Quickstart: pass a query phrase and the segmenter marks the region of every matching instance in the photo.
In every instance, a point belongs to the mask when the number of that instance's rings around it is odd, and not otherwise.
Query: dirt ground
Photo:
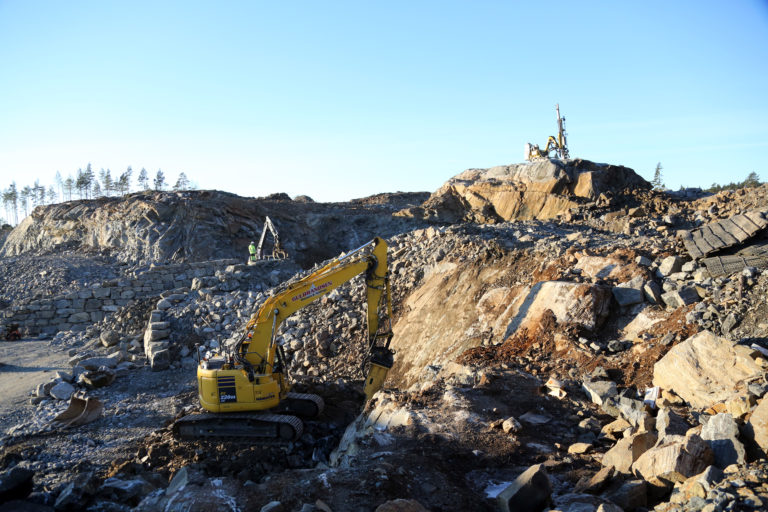
[[[20,429],[20,435],[4,438],[5,447],[0,448],[0,471],[24,459],[36,473],[35,481],[40,492],[50,492],[80,472],[91,471],[103,476],[114,459],[123,459],[135,453],[137,444],[155,431],[171,423],[176,415],[196,397],[195,369],[191,368],[154,372],[142,364],[123,375],[119,375],[109,387],[88,391],[88,396],[98,398],[104,405],[102,416],[92,423],[71,429],[51,429],[46,421],[65,408],[68,402],[47,400],[38,406],[29,403],[30,392],[39,384],[52,379],[56,370],[72,371],[67,363],[68,355],[64,352],[51,350],[47,341],[20,341],[13,344],[3,343],[0,347],[8,357],[17,357],[10,371],[0,367],[0,383],[4,391],[12,390],[2,396],[0,423],[3,432],[16,428]]]
[[[22,406],[30,399],[30,392],[34,390],[39,383],[52,379],[56,371],[67,371],[72,370],[67,363],[69,357],[65,351],[50,348],[49,341],[31,339],[25,339],[18,341],[0,341],[0,387],[3,391],[0,395],[0,430],[6,429],[13,424],[19,421]]]

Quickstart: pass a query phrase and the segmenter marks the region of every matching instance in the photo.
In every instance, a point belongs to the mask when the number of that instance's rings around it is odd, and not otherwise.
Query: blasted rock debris
[[[767,241],[768,186],[709,195],[693,190],[670,193],[653,191],[630,168],[580,161],[548,161],[461,172],[433,194],[388,193],[333,205],[279,195],[253,199],[220,192],[148,193],[40,207],[7,236],[0,252],[0,337],[18,325],[22,340],[0,342],[0,508],[34,510],[153,511],[157,510],[384,511],[550,510],[555,511],[677,511],[764,510],[768,505],[768,379],[768,269],[761,258]],[[198,359],[236,345],[250,316],[279,288],[303,278],[326,261],[375,237],[383,236],[389,244],[389,276],[393,294],[395,363],[383,388],[366,404],[362,390],[362,365],[367,349],[364,278],[357,277],[289,317],[275,335],[296,392],[318,394],[327,405],[294,442],[270,444],[219,440],[183,441],[173,435],[174,420],[200,411],[195,373]],[[260,233],[266,214],[276,223],[287,258],[246,265],[248,243]],[[744,215],[752,219],[750,236],[730,237],[722,229],[743,223]],[[697,253],[696,248],[718,234],[728,242]]]

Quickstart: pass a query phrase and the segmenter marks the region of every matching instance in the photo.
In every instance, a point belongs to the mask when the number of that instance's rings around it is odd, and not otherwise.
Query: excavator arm
[[[263,247],[267,232],[268,231],[273,235],[273,245],[272,258],[284,258],[287,256],[280,246],[279,238],[277,230],[274,225],[269,216],[266,215],[263,229],[258,244],[256,254],[256,259],[259,260],[264,259],[263,251]]]
[[[385,333],[379,333],[380,315],[379,310],[382,298],[386,299],[386,312],[385,317],[388,322],[391,317],[391,299],[387,276],[386,242],[382,238],[377,238],[341,258],[334,259],[324,266],[269,298],[253,316],[246,325],[245,334],[236,347],[237,359],[250,371],[261,374],[275,368],[275,362],[280,356],[276,340],[276,331],[280,324],[291,315],[362,273],[366,273],[367,318],[369,345],[369,353],[379,359],[387,352],[391,338],[391,325]],[[369,247],[373,247],[369,255],[361,256]],[[382,345],[378,342],[381,337],[385,338],[382,352]]]

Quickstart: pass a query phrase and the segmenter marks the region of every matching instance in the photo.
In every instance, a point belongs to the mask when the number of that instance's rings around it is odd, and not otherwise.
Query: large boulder
[[[543,466],[539,464],[530,467],[520,475],[506,488],[497,496],[499,507],[502,512],[537,512],[543,510],[550,502],[552,491],[551,483]]]
[[[601,461],[604,467],[613,467],[617,472],[628,474],[633,463],[644,453],[655,445],[657,441],[657,434],[650,432],[640,432],[621,439],[609,450],[605,453]]]
[[[626,188],[650,188],[650,184],[632,170],[627,167],[596,163],[580,159],[563,161],[552,159],[544,159],[525,163],[481,169],[469,169],[455,176],[448,181],[418,208],[412,208],[400,214],[411,216],[422,216],[439,221],[454,222],[465,220],[484,222],[539,219],[550,219],[567,212],[581,202],[592,201],[605,192],[619,193]]]
[[[752,350],[745,346],[737,345],[708,331],[703,331],[676,345],[660,360],[654,366],[653,384],[662,388],[672,390],[692,406],[698,408],[705,408],[716,402],[727,400],[735,391],[737,386],[746,380],[760,375],[762,370],[751,357]]]
[[[70,384],[66,382],[59,382],[51,388],[49,392],[50,396],[58,400],[69,400],[69,399],[75,391],[75,388]]]
[[[14,467],[0,474],[0,503],[4,503],[8,501],[24,499],[30,494],[33,488],[33,480],[34,472],[28,469],[18,467]]]
[[[104,330],[100,335],[100,340],[105,347],[111,347],[116,345],[120,342],[121,338],[121,333],[111,330]]]
[[[686,477],[693,476],[700,473],[714,462],[714,455],[706,442],[697,435],[693,434],[685,437],[669,436],[666,441],[644,452],[632,465],[631,470],[637,476],[646,480],[672,473],[678,473]]]
[[[92,357],[81,360],[77,364],[87,370],[97,370],[101,367],[114,368],[121,362],[121,357],[118,352],[113,355],[101,357]]]
[[[746,455],[744,445],[737,439],[739,434],[739,427],[731,414],[725,413],[720,413],[711,417],[703,427],[701,437],[708,443],[714,454],[714,465],[722,469],[732,464],[744,464]]]
[[[758,405],[753,411],[748,421],[745,425],[744,431],[747,437],[753,444],[761,457],[768,455],[768,397],[762,399]]]
[[[680,436],[685,435],[690,428],[690,426],[684,418],[669,408],[661,408],[657,415],[655,424],[659,439],[663,442],[667,436]]]

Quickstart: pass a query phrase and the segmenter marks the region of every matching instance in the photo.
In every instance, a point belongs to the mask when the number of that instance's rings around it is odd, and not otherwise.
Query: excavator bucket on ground
[[[70,400],[68,408],[52,420],[53,424],[61,428],[65,428],[83,425],[91,422],[97,419],[103,411],[104,407],[101,401],[92,397],[86,398],[73,395]]]

